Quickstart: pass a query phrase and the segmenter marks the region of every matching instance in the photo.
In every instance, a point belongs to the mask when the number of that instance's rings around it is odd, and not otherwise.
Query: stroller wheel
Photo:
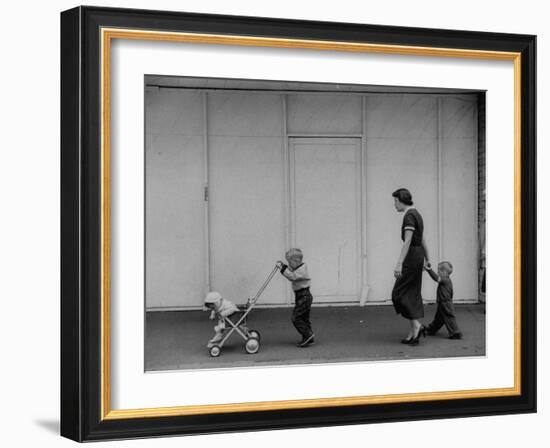
[[[260,343],[259,339],[252,337],[247,340],[245,344],[245,348],[246,352],[250,354],[254,354],[258,352],[260,348]]]
[[[261,340],[261,336],[259,332],[260,331],[255,330],[251,330],[248,332],[248,336],[251,338],[255,338],[259,341]]]
[[[215,345],[210,348],[209,353],[211,357],[217,357],[220,355],[221,351],[221,350],[220,346],[216,345]]]

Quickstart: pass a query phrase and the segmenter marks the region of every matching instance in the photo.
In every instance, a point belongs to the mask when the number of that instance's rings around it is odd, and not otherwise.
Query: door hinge
[[[209,193],[208,186],[205,186],[204,189],[204,201],[208,201],[209,199]]]

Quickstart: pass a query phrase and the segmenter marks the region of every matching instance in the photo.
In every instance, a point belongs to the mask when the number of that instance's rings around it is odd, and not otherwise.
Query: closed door
[[[289,142],[290,160],[292,241],[295,246],[302,249],[312,278],[312,291],[317,302],[355,302],[359,299],[361,281],[360,252],[360,138],[291,138]]]

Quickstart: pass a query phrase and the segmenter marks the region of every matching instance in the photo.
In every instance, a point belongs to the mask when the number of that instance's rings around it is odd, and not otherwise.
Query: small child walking
[[[228,317],[239,311],[238,307],[230,301],[222,297],[220,293],[212,291],[207,294],[204,302],[207,309],[211,311],[209,318],[213,321],[217,316],[218,322],[214,329],[215,335],[208,343],[207,347],[209,348],[223,339],[223,333],[225,329],[225,324],[224,317]]]
[[[438,283],[437,292],[437,310],[433,320],[425,329],[428,335],[434,336],[444,324],[449,334],[449,339],[462,339],[462,334],[458,326],[454,312],[453,297],[453,285],[450,276],[453,271],[453,267],[450,262],[445,261],[438,264],[438,273],[436,274],[428,264],[425,268],[432,279]]]
[[[303,261],[303,254],[301,250],[297,248],[291,248],[285,255],[288,265],[281,261],[277,261],[281,274],[291,281],[293,291],[295,295],[295,304],[292,315],[292,322],[296,329],[303,338],[297,345],[299,347],[306,347],[311,346],[315,342],[310,320],[310,315],[313,298],[310,292],[311,279],[306,265]]]

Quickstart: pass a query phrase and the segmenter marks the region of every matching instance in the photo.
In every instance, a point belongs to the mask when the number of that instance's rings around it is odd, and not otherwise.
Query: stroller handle
[[[278,265],[276,264],[273,269],[270,273],[267,278],[258,291],[254,297],[250,299],[249,300],[250,303],[255,303],[259,298],[270,282],[274,276],[275,274],[279,269]]]

